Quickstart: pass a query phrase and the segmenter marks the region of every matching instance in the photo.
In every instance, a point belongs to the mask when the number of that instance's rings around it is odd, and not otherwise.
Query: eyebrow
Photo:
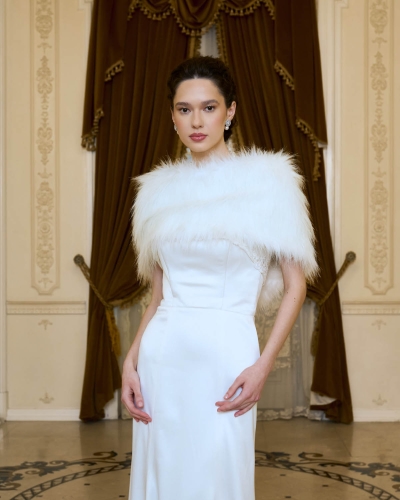
[[[219,103],[217,100],[213,99],[212,99],[210,100],[209,100],[201,102],[202,105],[208,105],[212,103],[220,104]],[[184,106],[188,106],[191,105],[187,102],[179,102],[174,105],[176,106],[180,105]]]

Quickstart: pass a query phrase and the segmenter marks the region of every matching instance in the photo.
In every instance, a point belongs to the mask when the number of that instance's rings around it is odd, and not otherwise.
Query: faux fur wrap
[[[279,258],[292,259],[300,264],[309,282],[318,272],[314,248],[314,232],[309,218],[308,203],[303,191],[304,178],[298,171],[291,156],[283,152],[273,153],[253,147],[222,158],[212,155],[207,161],[197,165],[191,160],[186,159],[173,162],[169,160],[160,163],[150,172],[135,178],[138,190],[132,211],[133,225],[132,237],[137,256],[138,275],[142,282],[151,282],[154,266],[158,259],[158,250],[164,241],[177,241],[188,242],[196,240],[227,239],[245,249],[264,275],[264,280],[258,306],[266,311],[281,298],[283,290],[283,279],[279,264]]]

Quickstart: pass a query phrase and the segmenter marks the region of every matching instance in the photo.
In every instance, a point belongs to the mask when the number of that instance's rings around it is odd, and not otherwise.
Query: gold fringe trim
[[[201,55],[200,54],[201,44],[201,37],[199,36],[194,36],[189,38],[188,58]]]
[[[214,15],[207,25],[200,29],[193,29],[187,28],[173,6],[171,6],[171,10],[177,22],[181,29],[182,33],[183,33],[192,37],[200,37],[204,35],[215,23],[218,18],[220,10],[225,0],[221,0],[216,10]]]
[[[252,4],[247,7],[243,9],[239,9],[231,7],[228,4],[222,5],[222,9],[227,13],[232,16],[245,16],[253,13],[263,4],[265,5],[272,19],[275,20],[275,7],[272,0],[255,0]]]
[[[308,136],[313,146],[314,150],[314,158],[313,177],[313,181],[318,181],[318,179],[321,175],[319,171],[319,167],[321,162],[321,157],[319,149],[319,142],[323,144],[323,141],[320,141],[314,133],[312,128],[303,120],[300,118],[296,118],[296,125],[304,134]]]
[[[265,3],[271,17],[275,22],[275,6],[272,0],[264,0],[264,4]]]
[[[312,335],[311,344],[310,350],[312,355],[315,356],[317,352],[318,348],[319,337],[320,327],[322,319],[322,315],[323,307],[325,303],[329,298],[337,285],[341,277],[342,277],[349,266],[352,263],[356,260],[356,253],[351,251],[346,253],[345,259],[339,271],[338,272],[335,280],[325,296],[318,300],[317,300],[313,294],[309,296],[315,301],[318,307],[318,311],[317,316],[315,327]]]
[[[98,108],[95,114],[95,118],[94,119],[92,128],[90,133],[83,135],[81,143],[82,147],[83,147],[89,151],[96,151],[96,138],[98,134],[99,127],[99,123],[101,119],[104,115],[102,108]]]
[[[227,52],[225,40],[225,37],[223,33],[223,27],[221,19],[218,19],[217,23],[216,24],[216,34],[217,48],[219,56],[227,65]]]
[[[124,67],[124,63],[123,60],[119,60],[108,68],[105,73],[105,81],[111,81],[113,77],[114,76],[118,73],[122,71]]]
[[[134,12],[137,8],[141,11],[150,19],[159,21],[164,19],[168,17],[171,13],[172,6],[170,6],[164,11],[160,13],[153,12],[142,4],[141,0],[133,0],[130,5],[128,11],[128,21],[133,17]]]
[[[120,334],[116,323],[113,309],[114,305],[106,301],[102,296],[100,292],[96,286],[91,279],[90,274],[90,269],[87,265],[82,255],[79,254],[74,257],[74,261],[77,266],[81,269],[82,273],[87,280],[91,288],[99,300],[105,308],[106,317],[111,343],[112,350],[117,357],[121,355],[121,351]]]
[[[295,85],[293,76],[289,73],[287,69],[278,61],[276,61],[274,65],[274,68],[276,72],[280,75],[288,86],[294,91],[295,89]]]
[[[130,5],[128,11],[128,20],[132,19],[134,12],[138,9],[146,15],[149,19],[159,21],[164,19],[173,14],[177,22],[181,29],[182,33],[192,37],[200,37],[206,33],[217,21],[221,10],[233,16],[242,16],[251,14],[259,7],[263,4],[267,7],[269,13],[272,19],[275,20],[275,8],[273,0],[255,0],[254,2],[244,9],[235,9],[226,4],[226,0],[220,0],[219,4],[216,9],[215,13],[211,20],[203,27],[199,29],[192,29],[187,27],[177,13],[171,1],[168,8],[164,11],[159,13],[155,12],[147,7],[142,0],[133,0]]]

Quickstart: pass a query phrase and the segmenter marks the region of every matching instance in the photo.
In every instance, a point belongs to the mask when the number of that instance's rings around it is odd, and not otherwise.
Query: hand
[[[140,381],[139,376],[132,364],[124,365],[122,379],[121,400],[130,414],[135,420],[137,422],[141,421],[147,424],[151,421],[151,417],[143,411],[139,409],[144,405],[140,387]]]
[[[219,407],[217,411],[219,412],[224,411],[239,410],[233,415],[236,417],[241,415],[247,412],[256,404],[259,399],[267,377],[270,370],[266,371],[266,369],[256,362],[255,364],[245,369],[235,380],[224,397],[225,399],[229,399],[236,392],[239,387],[242,387],[242,392],[231,401],[219,401],[214,404]]]

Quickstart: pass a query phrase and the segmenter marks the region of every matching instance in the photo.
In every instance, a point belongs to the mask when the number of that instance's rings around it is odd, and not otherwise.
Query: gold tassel
[[[314,299],[317,305],[318,309],[318,313],[314,329],[312,336],[310,350],[312,355],[315,357],[318,347],[319,335],[322,318],[323,307],[325,303],[331,295],[338,283],[340,279],[348,268],[350,264],[354,262],[356,258],[356,254],[353,251],[347,252],[345,259],[337,275],[335,280],[326,294],[319,300]]]
[[[79,254],[74,257],[74,261],[77,266],[81,269],[82,273],[87,280],[90,286],[93,291],[105,308],[105,313],[111,342],[112,350],[118,357],[121,353],[120,334],[116,323],[113,309],[114,305],[106,301],[102,296],[100,292],[91,279],[90,274],[90,270],[85,261],[82,255]]]
[[[99,123],[101,119],[105,114],[101,107],[96,110],[95,116],[93,121],[93,125],[90,133],[83,135],[81,143],[82,147],[83,147],[89,151],[96,151],[96,138],[98,133],[99,127]]]
[[[120,333],[116,324],[115,315],[112,307],[105,309],[109,333],[111,339],[112,349],[117,357],[121,355]]]

